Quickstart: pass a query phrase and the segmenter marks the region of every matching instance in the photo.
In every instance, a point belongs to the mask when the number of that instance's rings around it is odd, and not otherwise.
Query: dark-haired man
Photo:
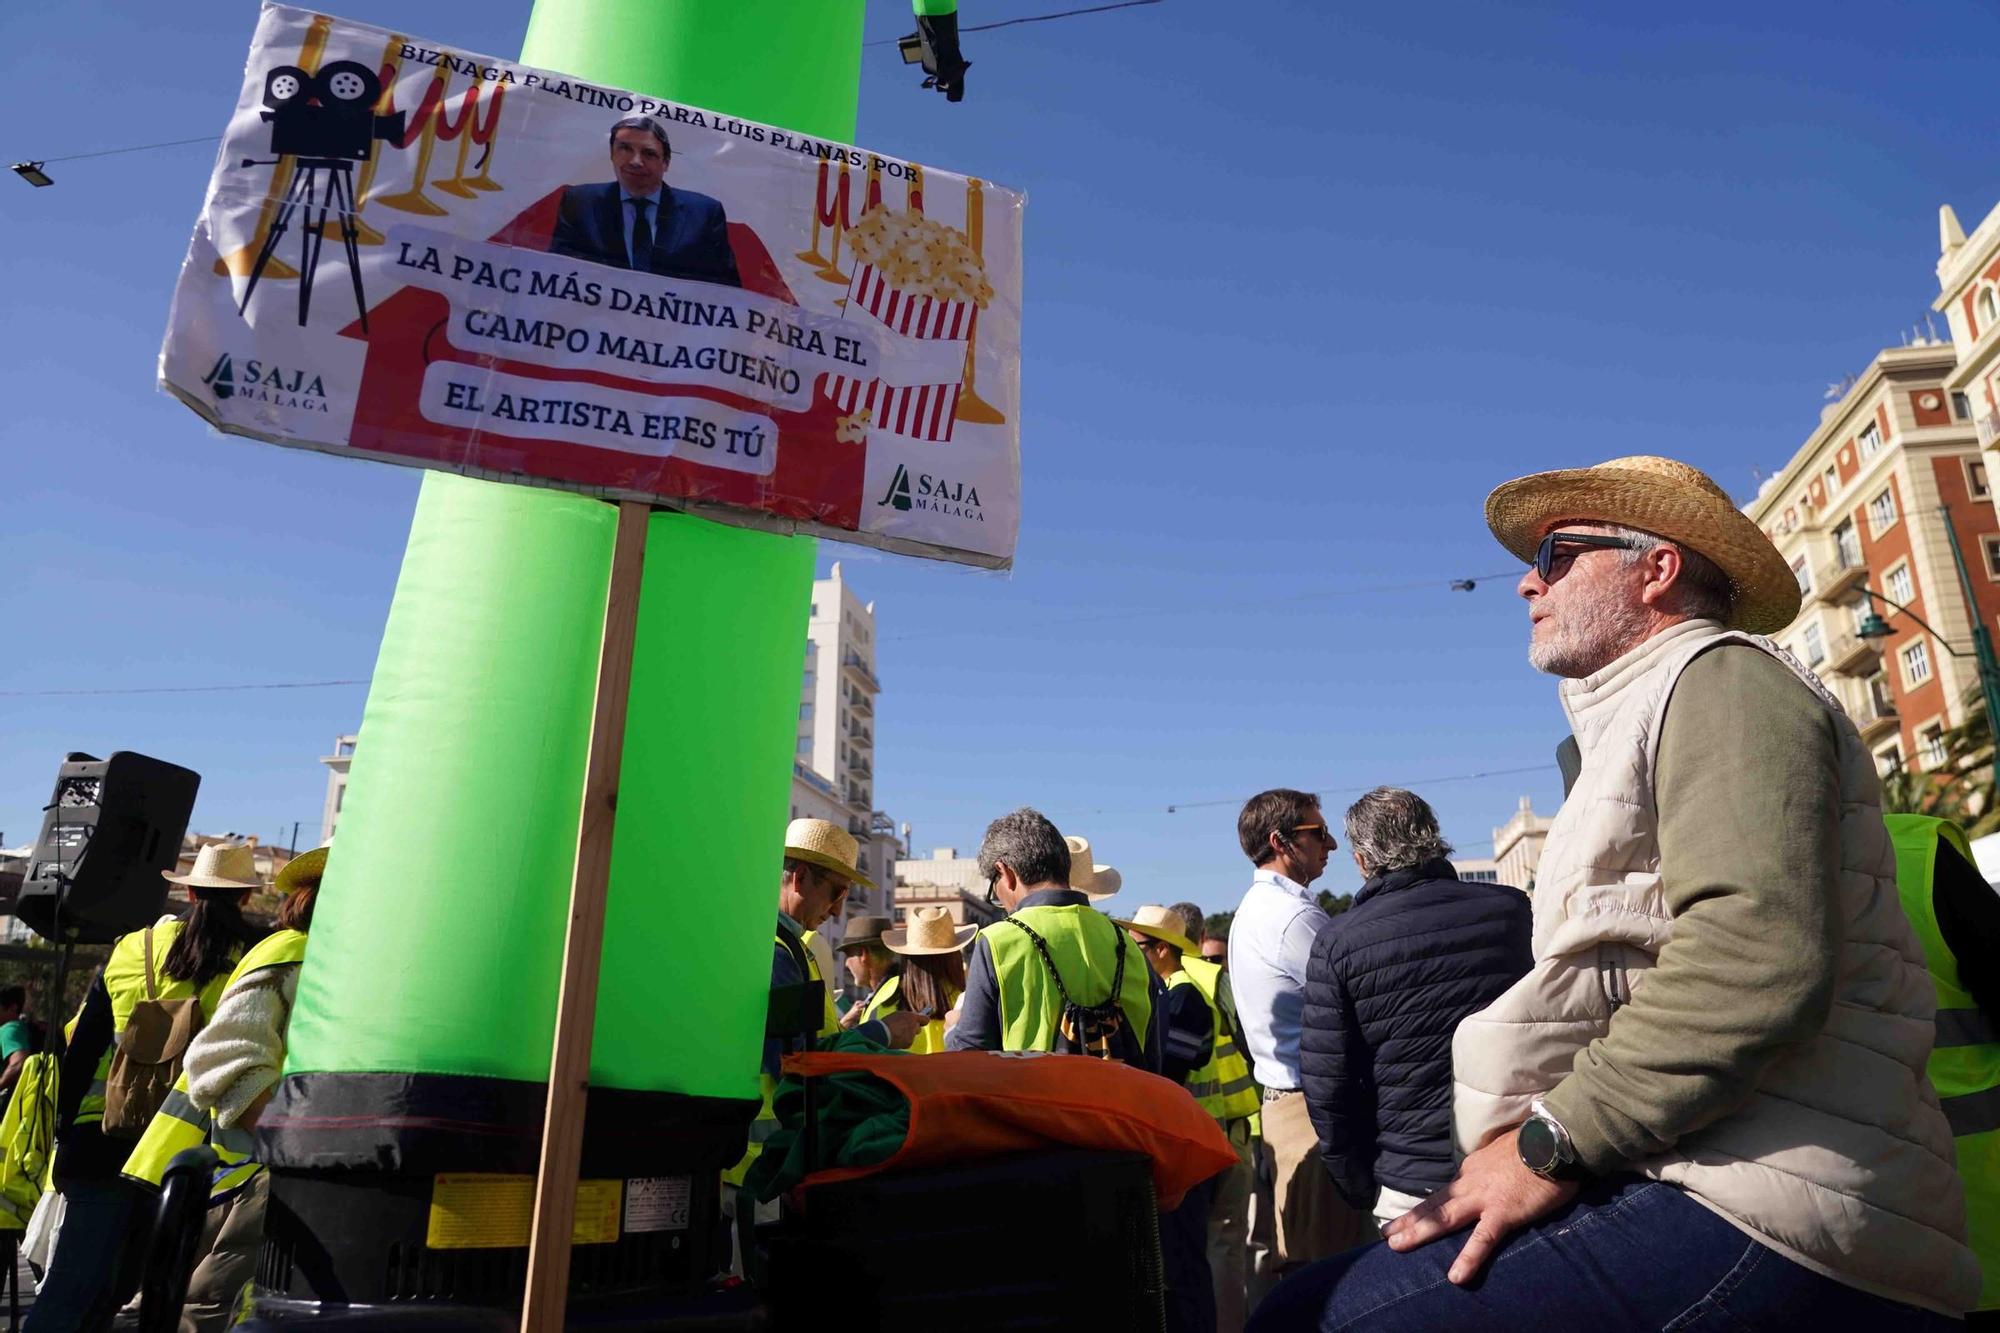
[[[722,204],[710,196],[664,184],[672,153],[664,124],[652,116],[636,115],[620,119],[611,130],[610,153],[615,182],[565,188],[549,248],[552,253],[619,268],[740,288],[741,284],[727,232],[727,217]]]
[[[1255,1079],[1263,1088],[1262,1135],[1273,1166],[1274,1271],[1278,1274],[1364,1240],[1364,1215],[1341,1200],[1320,1162],[1316,1135],[1305,1104],[1298,1061],[1304,990],[1312,944],[1330,921],[1310,891],[1337,845],[1313,794],[1281,787],[1253,796],[1238,816],[1239,845],[1257,869],[1230,925],[1228,963],[1236,1004]]]
[[[27,990],[18,984],[0,988],[0,1061],[4,1061],[4,1066],[0,1066],[0,1106],[4,1106],[5,1101],[18,1081],[27,1058],[34,1050],[34,1040],[25,1015]]]
[[[1163,1064],[1161,1025],[1153,1022],[1152,977],[1146,961],[1110,919],[1093,909],[1085,895],[1070,888],[1071,848],[1056,827],[1037,811],[1024,807],[991,822],[977,858],[992,898],[1009,912],[1008,920],[984,929],[972,945],[965,993],[945,1043],[949,1050],[1049,1051],[1057,1048],[1064,1001],[1087,1007],[1115,1003],[1120,1013],[1104,1040],[1107,1055],[1158,1074]]]

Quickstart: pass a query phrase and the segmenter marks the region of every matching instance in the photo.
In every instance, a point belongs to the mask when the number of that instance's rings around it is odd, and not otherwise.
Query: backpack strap
[[[153,954],[153,926],[149,925],[145,928],[143,936],[144,971],[147,996],[148,1001],[157,1001],[158,997]]]

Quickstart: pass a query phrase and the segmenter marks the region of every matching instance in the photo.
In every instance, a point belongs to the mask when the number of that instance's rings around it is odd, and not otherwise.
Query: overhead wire
[[[310,689],[370,684],[369,678],[319,681],[255,683],[222,685],[89,688],[29,690],[0,690],[0,697],[36,697],[177,694],[270,690]]]

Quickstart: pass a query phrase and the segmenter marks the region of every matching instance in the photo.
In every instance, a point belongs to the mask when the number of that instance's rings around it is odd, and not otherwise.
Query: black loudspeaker
[[[194,771],[134,752],[115,752],[105,761],[83,753],[70,753],[59,769],[55,790],[21,887],[14,914],[39,934],[56,942],[103,943],[150,924],[163,910],[167,885],[161,874],[176,864],[201,777]]]

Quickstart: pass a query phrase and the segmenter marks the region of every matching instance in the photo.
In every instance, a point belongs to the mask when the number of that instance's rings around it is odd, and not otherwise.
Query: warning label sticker
[[[690,1226],[691,1178],[687,1176],[629,1178],[625,1183],[624,1230],[628,1233],[685,1230]]]
[[[534,1203],[534,1177],[526,1175],[465,1173],[434,1176],[433,1196],[427,1223],[426,1246],[436,1249],[513,1248],[529,1245]],[[576,1244],[612,1243],[618,1240],[622,1182],[618,1180],[582,1180],[578,1184],[572,1242]]]

